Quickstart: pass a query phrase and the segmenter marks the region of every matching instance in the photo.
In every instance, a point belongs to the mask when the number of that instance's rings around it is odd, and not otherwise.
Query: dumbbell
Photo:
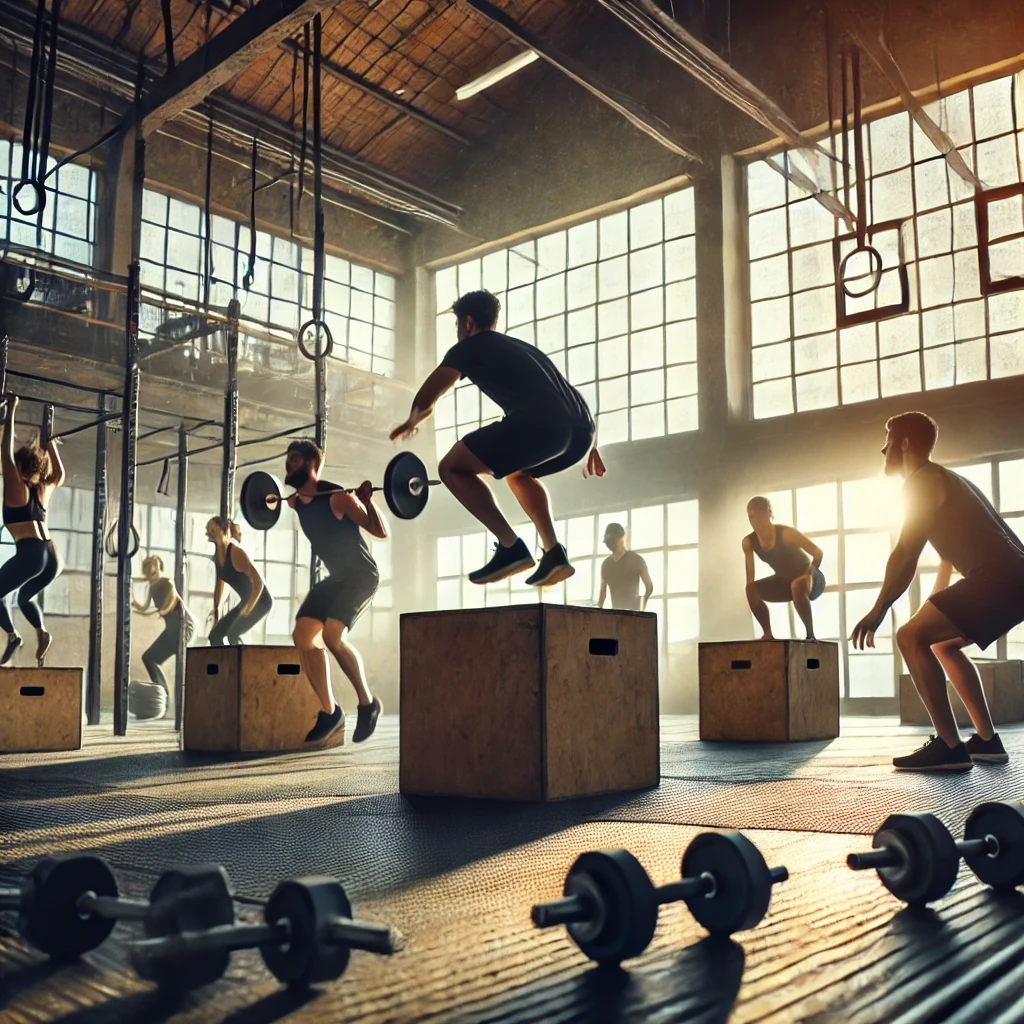
[[[852,870],[875,869],[884,886],[897,898],[910,905],[923,905],[942,898],[953,888],[962,858],[980,881],[997,889],[1012,889],[1024,883],[1024,804],[989,802],[976,807],[965,823],[965,838],[958,843],[938,818],[928,813],[902,813],[890,815],[873,836],[873,851],[848,854],[847,863]]]
[[[786,867],[768,868],[758,849],[739,832],[710,832],[697,835],[682,855],[681,880],[655,888],[644,868],[626,849],[584,852],[572,865],[564,882],[564,898],[532,907],[531,918],[539,929],[565,924],[571,938],[588,958],[600,963],[618,964],[643,952],[654,937],[659,905],[683,900],[696,920],[713,935],[726,936],[755,926],[767,912],[773,885],[789,878]]]
[[[202,965],[208,957],[211,964],[207,974],[218,968],[217,978],[225,971],[231,951],[258,947],[267,969],[281,982],[296,989],[340,977],[345,972],[352,948],[385,955],[395,952],[390,928],[353,920],[351,906],[344,889],[334,878],[308,877],[280,883],[264,906],[264,924],[225,923],[207,927],[198,921],[202,899],[190,893],[175,902],[175,917],[162,937],[148,938],[130,945],[131,964],[142,977],[153,980],[174,976],[191,980],[190,970],[182,971],[182,963]]]

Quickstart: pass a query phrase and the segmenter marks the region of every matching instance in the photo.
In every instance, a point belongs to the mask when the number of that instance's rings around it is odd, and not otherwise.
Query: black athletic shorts
[[[586,458],[593,444],[595,431],[592,422],[571,419],[543,420],[521,413],[513,413],[466,435],[461,439],[466,446],[499,479],[520,470],[535,478],[553,475],[571,467]]]
[[[755,581],[755,586],[762,600],[769,602],[790,602],[793,598],[791,587],[792,579],[776,574]],[[823,592],[826,586],[826,580],[820,569],[815,569],[812,586],[808,596],[811,601],[816,600]]]
[[[380,580],[375,574],[359,572],[325,578],[312,587],[297,612],[297,618],[310,617],[324,624],[329,619],[340,621],[350,629],[372,600]]]
[[[1024,569],[1013,571],[1003,567],[984,566],[929,598],[931,603],[961,631],[964,638],[984,649],[1024,620]]]

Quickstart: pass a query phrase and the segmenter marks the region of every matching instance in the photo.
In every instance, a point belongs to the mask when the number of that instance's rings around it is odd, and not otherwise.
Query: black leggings
[[[209,633],[209,642],[211,646],[220,645],[224,643],[231,645],[240,645],[242,636],[254,627],[269,614],[273,606],[273,599],[265,585],[260,597],[249,614],[242,617],[240,613],[244,603],[240,603],[219,619]]]
[[[7,595],[20,587],[17,603],[27,621],[36,629],[43,629],[42,612],[35,600],[36,596],[55,579],[61,570],[60,561],[52,541],[33,537],[16,540],[14,555],[0,567],[0,629],[8,633],[16,632],[5,600]]]
[[[164,630],[140,657],[153,683],[167,690],[168,685],[161,667],[168,659],[177,654],[179,637],[183,614],[183,608],[180,600],[175,608],[164,618]],[[193,627],[191,616],[186,616],[185,623],[186,641],[191,638]]]

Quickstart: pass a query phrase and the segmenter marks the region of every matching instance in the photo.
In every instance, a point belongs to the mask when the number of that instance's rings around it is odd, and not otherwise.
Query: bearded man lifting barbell
[[[377,567],[361,530],[381,540],[388,536],[387,523],[372,499],[372,486],[368,480],[352,493],[320,478],[322,452],[312,441],[304,440],[291,442],[286,455],[286,484],[296,492],[283,500],[295,510],[314,557],[319,558],[329,575],[313,586],[298,610],[293,636],[305,672],[322,706],[316,723],[305,739],[308,743],[322,740],[344,726],[344,715],[332,692],[327,651],[331,652],[354,688],[360,705],[352,742],[362,742],[372,734],[382,709],[380,701],[369,692],[361,656],[348,639],[350,629],[372,600],[380,581]]]
[[[597,428],[583,396],[573,388],[548,356],[532,345],[494,331],[501,303],[490,291],[469,292],[453,304],[458,340],[415,395],[409,418],[390,433],[393,441],[411,437],[433,410],[436,401],[465,376],[504,411],[504,418],[463,436],[438,464],[441,480],[466,509],[497,539],[493,556],[485,566],[468,574],[471,582],[482,584],[496,582],[535,566],[531,552],[502,513],[484,477],[505,478],[516,499],[536,527],[544,552],[539,565],[525,582],[538,587],[552,586],[574,574],[566,550],[556,537],[549,494],[540,477],[554,475],[587,459],[585,474],[604,475],[604,467],[594,443]]]

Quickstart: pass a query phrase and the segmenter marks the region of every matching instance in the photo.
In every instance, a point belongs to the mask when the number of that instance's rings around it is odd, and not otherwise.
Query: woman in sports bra
[[[273,600],[258,571],[235,537],[236,524],[217,515],[209,520],[206,531],[208,539],[215,544],[214,562],[216,573],[213,615],[214,625],[209,634],[210,645],[237,645],[241,643],[241,637],[268,615],[273,607]],[[238,595],[239,603],[221,618],[219,611],[226,584]]]
[[[65,480],[65,471],[57,450],[56,442],[51,439],[45,452],[35,440],[14,450],[14,424],[17,396],[7,395],[4,428],[0,452],[3,474],[3,522],[15,541],[15,553],[0,569],[0,626],[7,634],[6,647],[0,660],[0,664],[6,664],[23,641],[15,629],[6,601],[7,595],[18,589],[18,605],[27,621],[35,628],[37,635],[36,661],[40,668],[53,637],[44,628],[42,611],[34,598],[55,579],[62,567],[46,525],[47,509],[53,492]]]

